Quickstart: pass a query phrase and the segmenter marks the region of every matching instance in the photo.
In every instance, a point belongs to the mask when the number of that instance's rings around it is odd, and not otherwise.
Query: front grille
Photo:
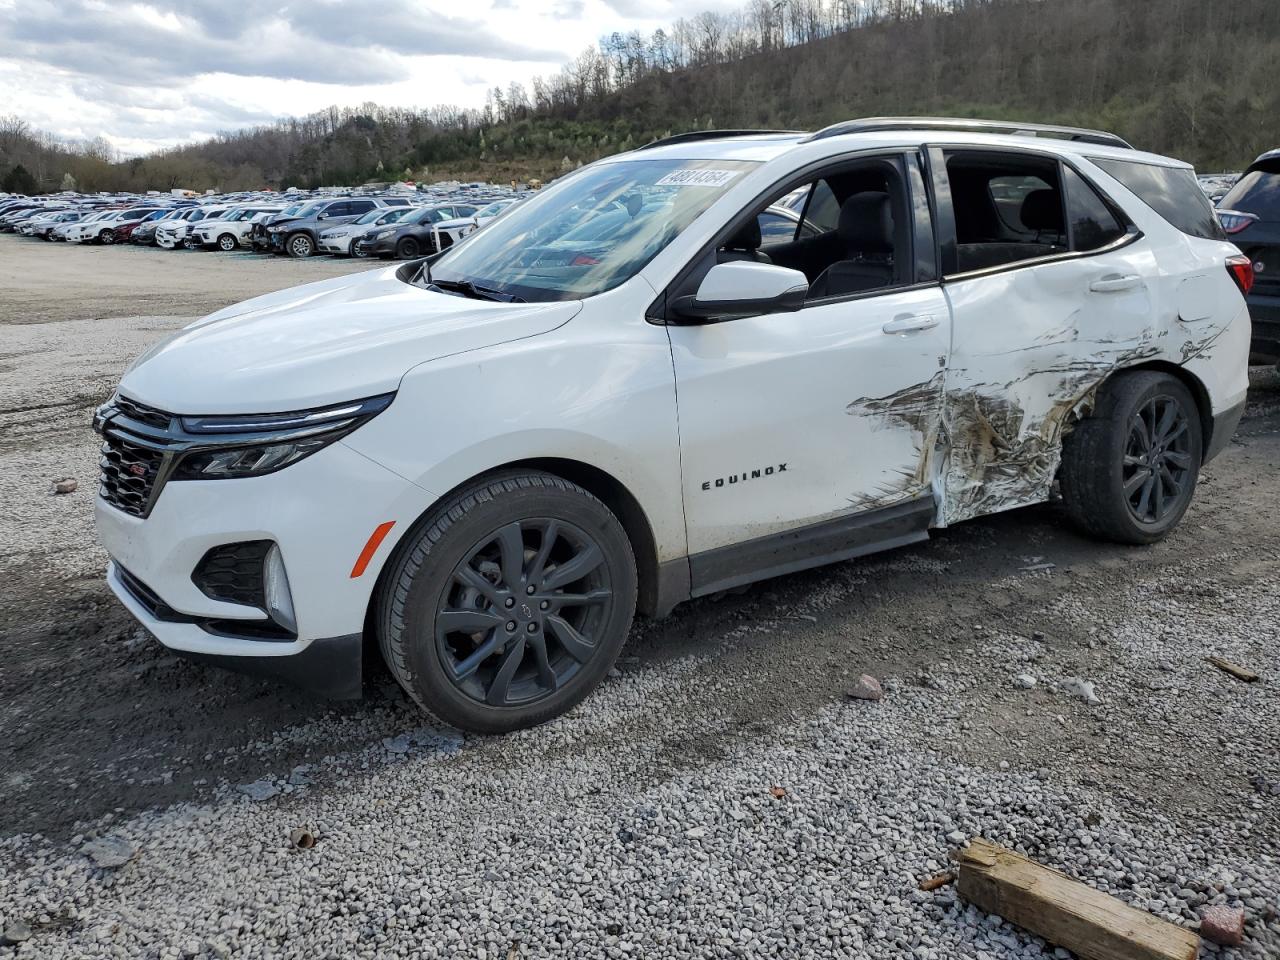
[[[122,415],[138,422],[163,429],[168,429],[171,424],[172,416],[167,413],[117,394],[114,400],[114,405]]]
[[[100,495],[109,503],[125,512],[137,517],[145,517],[149,511],[156,482],[164,465],[164,453],[135,443],[114,432],[110,432],[105,435],[101,450]]]
[[[173,442],[173,415],[118,394],[95,415],[95,426],[103,436],[100,460],[100,494],[104,500],[123,511],[137,517],[147,516],[171,465],[167,450]]]
[[[198,565],[192,575],[193,582],[204,594],[212,599],[251,606],[265,611],[264,567],[265,559],[272,546],[272,541],[259,540],[220,545],[209,550]]]

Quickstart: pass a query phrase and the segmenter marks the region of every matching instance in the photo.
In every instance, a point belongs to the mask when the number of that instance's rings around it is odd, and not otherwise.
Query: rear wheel
[[[233,251],[238,248],[238,243],[234,235],[228,233],[224,233],[218,237],[217,243],[220,250],[227,252]]]
[[[540,724],[570,710],[600,682],[615,660],[629,629],[636,602],[636,569],[630,544],[619,522],[603,503],[576,485],[545,473],[510,473],[486,479],[452,497],[411,534],[388,571],[378,601],[379,638],[384,657],[399,682],[421,706],[458,727],[485,733],[504,732]]]
[[[417,257],[420,251],[419,243],[415,238],[407,237],[399,241],[396,247],[396,256],[401,259],[411,259]]]
[[[311,256],[314,251],[314,244],[310,237],[304,233],[296,233],[288,238],[286,245],[286,249],[291,257],[300,258],[306,258]]]
[[[1124,543],[1147,544],[1160,540],[1180,522],[1192,499],[1202,458],[1203,440],[1198,406],[1187,387],[1176,378],[1153,370],[1121,375],[1103,387],[1093,415],[1079,423],[1065,441],[1060,476],[1063,499],[1073,521],[1091,535]]]

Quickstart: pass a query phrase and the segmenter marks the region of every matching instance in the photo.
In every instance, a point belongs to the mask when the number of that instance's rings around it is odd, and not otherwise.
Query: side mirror
[[[694,296],[680,297],[671,306],[677,317],[694,322],[718,322],[731,319],[781,312],[796,312],[803,306],[809,287],[805,273],[777,265],[745,261],[718,263],[708,271]]]

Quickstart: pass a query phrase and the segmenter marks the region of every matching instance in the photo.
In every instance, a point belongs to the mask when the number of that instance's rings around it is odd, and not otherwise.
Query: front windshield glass
[[[388,222],[396,217],[389,217],[389,212],[383,209],[376,209],[366,213],[354,221],[352,225],[358,225]],[[392,211],[398,215],[403,215],[404,210]]]
[[[608,163],[589,168],[525,202],[440,258],[430,268],[430,281],[461,282],[532,301],[579,299],[607,291],[631,278],[757,164],[751,161],[647,159]]]

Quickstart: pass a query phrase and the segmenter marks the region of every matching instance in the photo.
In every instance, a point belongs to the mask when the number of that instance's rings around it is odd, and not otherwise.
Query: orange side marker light
[[[358,578],[363,575],[377,549],[395,524],[395,521],[387,521],[380,524],[372,533],[358,557],[350,573],[350,579]]]

